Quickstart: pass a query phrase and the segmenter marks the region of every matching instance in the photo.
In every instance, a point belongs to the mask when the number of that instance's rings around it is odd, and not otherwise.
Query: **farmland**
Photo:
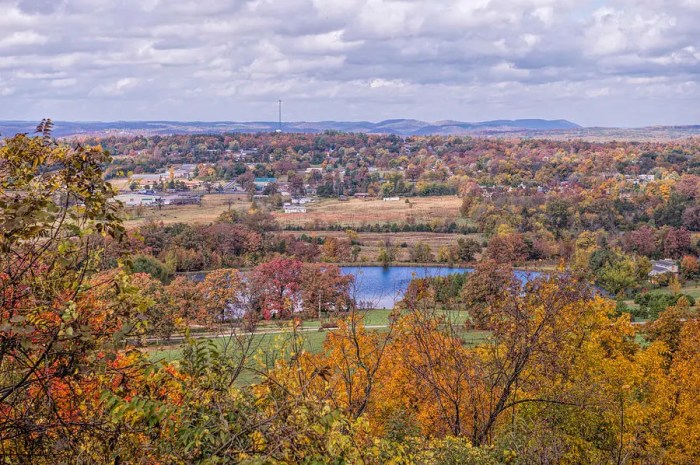
[[[354,199],[343,201],[336,199],[324,199],[307,206],[307,213],[297,214],[286,214],[279,211],[273,211],[273,215],[282,228],[290,226],[306,229],[323,229],[325,225],[342,225],[350,228],[364,225],[394,223],[407,223],[442,224],[446,222],[460,221],[459,209],[461,202],[459,198],[452,196],[437,196],[435,197],[419,197],[386,202],[379,199],[364,200]],[[249,209],[253,203],[243,194],[207,194],[202,196],[201,205],[164,206],[160,209],[153,207],[134,207],[127,209],[126,227],[136,227],[148,220],[154,220],[169,224],[180,222],[189,223],[211,223],[222,213],[230,209]]]
[[[380,199],[363,200],[359,199],[350,199],[346,201],[342,201],[335,199],[324,199],[308,206],[307,214],[292,214],[274,213],[277,220],[283,225],[301,226],[307,229],[314,229],[316,225],[325,225],[329,224],[353,227],[375,224],[396,223],[433,223],[440,224],[445,222],[459,221],[460,216],[459,211],[461,200],[454,196],[440,196],[436,197],[428,197],[402,198],[397,201],[384,201]]]

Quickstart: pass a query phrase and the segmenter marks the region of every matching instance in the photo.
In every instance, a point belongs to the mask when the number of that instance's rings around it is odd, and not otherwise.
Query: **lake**
[[[453,268],[429,266],[424,267],[416,266],[392,266],[388,267],[374,266],[357,266],[353,267],[340,267],[343,274],[355,276],[355,297],[359,305],[366,307],[391,309],[403,296],[411,280],[417,278],[444,276],[457,273],[472,272],[474,269],[457,267]],[[524,282],[540,275],[541,273],[516,270],[514,272],[516,277]]]

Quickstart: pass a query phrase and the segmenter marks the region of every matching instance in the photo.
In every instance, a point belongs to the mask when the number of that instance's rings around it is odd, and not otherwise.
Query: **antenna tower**
[[[282,132],[282,99],[278,100],[278,107],[279,117],[278,128],[276,132]]]

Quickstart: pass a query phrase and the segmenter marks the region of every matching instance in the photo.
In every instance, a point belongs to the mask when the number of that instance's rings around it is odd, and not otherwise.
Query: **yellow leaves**
[[[252,443],[253,450],[256,452],[262,452],[267,448],[267,443],[263,435],[260,431],[255,431],[250,435],[250,439]]]
[[[502,223],[497,226],[495,233],[496,236],[503,236],[515,233],[516,232],[514,228],[510,224]]]

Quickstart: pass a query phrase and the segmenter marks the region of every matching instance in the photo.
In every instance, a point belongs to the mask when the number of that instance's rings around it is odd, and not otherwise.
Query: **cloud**
[[[33,46],[45,44],[49,39],[45,36],[32,31],[19,31],[10,34],[0,39],[0,49],[6,49],[25,46]]]
[[[122,78],[112,83],[100,85],[93,89],[89,94],[91,96],[106,96],[111,97],[125,95],[130,89],[134,89],[139,83],[139,79],[131,77],[125,77],[127,78]]]
[[[285,100],[285,117],[300,120],[337,119],[379,119],[395,117],[472,120],[526,117],[567,118],[586,125],[696,124],[700,119],[700,47],[700,20],[698,2],[689,0],[441,0],[180,0],[176,2],[163,0],[0,0],[0,119],[125,119],[274,120],[277,98]]]

